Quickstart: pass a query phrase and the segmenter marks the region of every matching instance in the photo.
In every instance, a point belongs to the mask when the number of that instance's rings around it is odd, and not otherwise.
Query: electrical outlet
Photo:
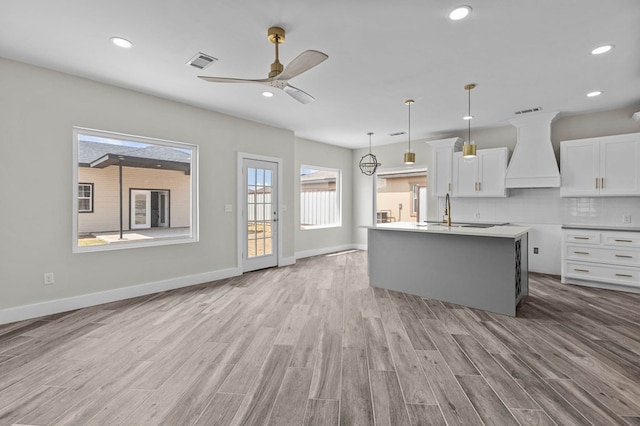
[[[475,218],[478,219],[480,219],[481,215],[480,212],[476,212],[475,214]]]
[[[50,285],[54,284],[55,280],[54,279],[54,273],[52,272],[48,273],[45,273],[44,275],[43,284],[46,285]]]
[[[622,219],[624,224],[630,224],[631,222],[631,215],[623,215]]]
[[[539,249],[538,247],[534,247],[533,249],[533,253],[535,254],[539,254]]]
[[[232,204],[225,204],[224,209],[225,212],[232,212],[233,210]]]

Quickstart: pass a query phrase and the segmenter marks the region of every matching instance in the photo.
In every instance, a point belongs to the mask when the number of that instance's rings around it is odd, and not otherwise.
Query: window
[[[301,229],[310,229],[328,227],[337,227],[341,226],[341,170],[308,166],[301,166],[300,173],[300,219]]]
[[[426,169],[402,169],[394,170],[379,170],[376,175],[376,223],[405,222],[421,222],[426,221],[427,211],[427,199],[426,192],[427,188]]]
[[[93,213],[93,183],[78,183],[78,213]]]
[[[197,164],[198,146],[190,144],[74,127],[74,142],[73,252],[81,252],[120,249],[136,247],[191,242],[197,241]],[[96,195],[93,185],[99,185],[100,190]]]

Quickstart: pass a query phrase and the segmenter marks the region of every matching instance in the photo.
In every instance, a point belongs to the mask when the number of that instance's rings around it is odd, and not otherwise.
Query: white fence
[[[338,199],[336,191],[311,191],[309,192],[301,192],[300,204],[301,216],[301,226],[318,226],[339,224],[340,220],[340,215]]]
[[[249,221],[263,221],[272,219],[271,193],[256,193],[258,194],[249,193],[248,196],[247,217]]]

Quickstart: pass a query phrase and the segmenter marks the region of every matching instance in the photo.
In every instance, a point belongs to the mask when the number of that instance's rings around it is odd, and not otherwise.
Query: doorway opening
[[[166,228],[170,226],[170,190],[150,190],[132,189],[130,192],[130,204],[131,208],[130,219],[130,229]]]

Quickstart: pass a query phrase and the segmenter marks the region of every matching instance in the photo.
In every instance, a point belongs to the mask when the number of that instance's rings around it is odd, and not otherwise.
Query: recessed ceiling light
[[[470,120],[474,118],[473,116],[469,115],[465,116],[464,115],[463,120]]]
[[[273,97],[273,93],[268,91],[264,91],[263,93],[262,91],[262,95],[267,98]]]
[[[595,55],[599,55],[610,51],[614,46],[610,44],[606,44],[608,45],[604,45],[594,48],[591,52],[591,54]]]
[[[112,37],[111,39],[112,43],[119,47],[124,48],[131,48],[133,47],[133,43],[128,40],[125,39],[120,37]]]
[[[460,6],[451,11],[448,18],[455,21],[460,20],[465,18],[471,13],[472,9],[470,6]]]
[[[600,91],[594,91],[587,94],[587,97],[595,97],[599,96],[604,92]]]

